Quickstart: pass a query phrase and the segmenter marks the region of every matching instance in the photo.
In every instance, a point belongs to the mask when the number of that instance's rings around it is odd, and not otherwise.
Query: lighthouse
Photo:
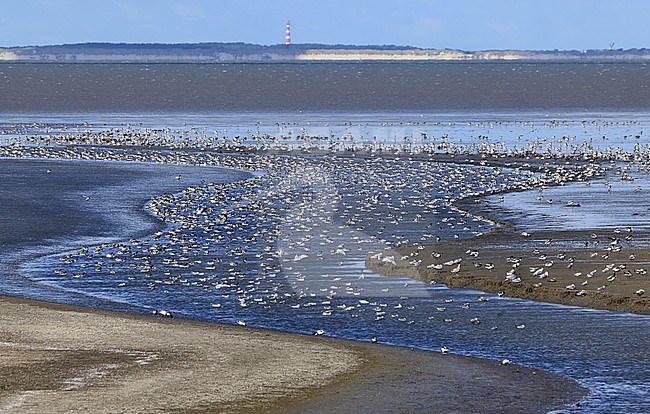
[[[290,31],[290,22],[288,19],[286,24],[285,39],[285,45],[289,46],[291,42]]]

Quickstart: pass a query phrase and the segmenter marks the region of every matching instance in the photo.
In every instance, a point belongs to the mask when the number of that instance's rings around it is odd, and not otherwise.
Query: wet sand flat
[[[626,239],[633,239],[633,233],[613,228],[611,232],[543,232],[523,235],[513,230],[495,232],[471,239],[445,243],[411,246],[369,255],[366,261],[368,268],[385,275],[406,275],[428,283],[440,282],[451,288],[468,288],[518,298],[597,309],[645,314],[650,314],[650,249],[629,245]]]
[[[571,380],[534,369],[451,355],[324,338],[118,313],[4,297],[0,301],[0,411],[12,413],[130,412],[306,412],[310,413],[333,412],[428,412],[541,413],[578,400],[585,391]]]
[[[339,344],[307,339],[299,340],[289,335],[186,322],[179,322],[80,309],[13,299],[3,298],[0,305],[2,315],[0,372],[0,408],[4,412],[40,413],[47,412],[167,412],[210,409],[220,412],[252,412],[255,407],[263,406],[278,397],[296,395],[302,390],[327,384],[342,374],[353,370],[364,361],[358,353]]]

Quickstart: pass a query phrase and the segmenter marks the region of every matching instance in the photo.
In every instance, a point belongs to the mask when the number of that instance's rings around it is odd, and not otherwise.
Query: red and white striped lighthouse
[[[285,41],[285,45],[290,45],[291,41],[290,32],[290,22],[288,19],[286,24]]]

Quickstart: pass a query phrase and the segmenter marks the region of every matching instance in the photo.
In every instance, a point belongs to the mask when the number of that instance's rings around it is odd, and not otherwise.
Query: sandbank
[[[502,223],[502,227],[491,232],[474,238],[434,244],[412,245],[382,252],[369,254],[366,260],[366,266],[374,271],[387,276],[407,276],[429,283],[442,283],[451,288],[467,288],[517,298],[596,309],[644,314],[650,314],[650,280],[647,273],[650,268],[650,250],[632,242],[636,236],[632,229],[613,229],[609,231],[550,231],[531,233],[518,231],[508,223]]]
[[[0,296],[0,411],[9,413],[118,412],[130,413],[153,412],[239,413],[248,412],[426,412],[541,413],[577,401],[586,391],[570,379],[529,368],[452,355],[372,344],[172,319],[166,319],[82,308]]]

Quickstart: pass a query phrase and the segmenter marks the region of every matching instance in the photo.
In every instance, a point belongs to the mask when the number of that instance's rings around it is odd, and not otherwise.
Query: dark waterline
[[[608,110],[641,110],[650,108],[650,66],[644,63],[330,63],[272,64],[30,64],[1,63],[0,71],[0,111],[20,112],[51,111],[59,112],[128,111],[150,112],[225,111],[273,111],[282,112],[305,111],[422,111],[510,110],[514,111],[560,109],[579,111]]]

